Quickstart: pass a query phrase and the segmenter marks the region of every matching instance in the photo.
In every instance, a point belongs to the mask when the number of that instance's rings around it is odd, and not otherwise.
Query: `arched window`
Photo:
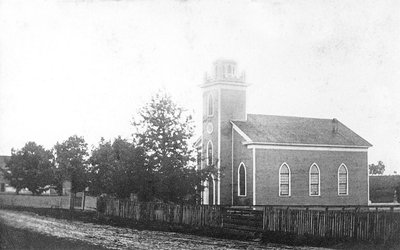
[[[232,75],[232,67],[233,66],[229,65],[227,67],[227,73],[228,77],[232,77],[233,73]]]
[[[208,141],[207,146],[207,165],[210,166],[212,165],[213,161],[213,146],[211,141]]]
[[[338,195],[348,195],[348,171],[347,167],[343,164],[341,164],[338,169]]]
[[[247,194],[247,187],[246,168],[244,164],[242,163],[241,163],[238,168],[238,196],[246,196]]]
[[[213,99],[211,93],[208,97],[208,108],[207,112],[208,116],[213,116],[213,110],[214,112],[213,103]]]
[[[209,205],[209,195],[210,197],[209,190],[209,183],[207,179],[206,181],[204,181],[203,199],[203,204],[205,205]]]
[[[291,175],[289,166],[285,163],[283,163],[279,169],[279,196],[290,196],[291,194],[291,185],[290,187],[291,181]]]
[[[309,192],[310,196],[319,196],[320,194],[320,170],[318,166],[314,163],[310,168],[309,173]]]
[[[212,195],[212,203],[213,201],[212,205],[216,205],[216,183],[214,175],[212,177],[212,184],[213,182],[212,187],[212,192],[213,190]]]

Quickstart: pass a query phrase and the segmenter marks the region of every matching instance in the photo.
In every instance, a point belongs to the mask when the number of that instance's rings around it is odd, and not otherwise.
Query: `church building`
[[[325,119],[268,115],[246,114],[246,92],[247,86],[244,74],[239,74],[236,62],[229,60],[219,60],[214,63],[212,75],[206,77],[202,87],[203,105],[203,118],[202,135],[196,144],[200,156],[199,167],[203,168],[207,165],[214,165],[218,170],[218,174],[204,184],[208,187],[202,192],[202,204],[219,205],[367,205],[369,200],[368,167],[368,149],[372,145],[336,119]]]

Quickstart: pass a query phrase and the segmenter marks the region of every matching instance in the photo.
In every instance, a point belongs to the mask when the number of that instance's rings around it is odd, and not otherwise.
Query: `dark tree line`
[[[203,189],[201,182],[217,172],[213,167],[201,170],[195,170],[195,153],[189,143],[193,135],[193,126],[192,117],[186,113],[183,109],[173,102],[170,96],[164,93],[158,93],[140,110],[132,123],[135,131],[131,140],[124,139],[120,137],[110,140],[101,139],[98,145],[88,153],[88,146],[83,137],[75,135],[60,143],[58,142],[51,150],[47,150],[33,142],[29,142],[20,150],[13,150],[10,161],[6,165],[5,177],[10,181],[10,185],[16,188],[17,192],[24,188],[30,190],[33,195],[38,195],[53,186],[61,195],[62,189],[62,183],[66,180],[71,181],[71,192],[75,193],[85,190],[88,186],[90,194],[97,195],[106,194],[120,198],[126,198],[134,194],[142,201],[160,200],[166,202],[196,202],[199,198],[199,192]]]

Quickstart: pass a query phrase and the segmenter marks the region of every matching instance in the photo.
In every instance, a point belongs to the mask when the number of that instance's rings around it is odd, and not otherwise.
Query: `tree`
[[[381,175],[383,174],[385,170],[385,166],[383,162],[379,160],[377,165],[373,164],[370,164],[369,167],[369,174],[377,174]]]
[[[170,96],[164,93],[160,92],[151,98],[153,99],[139,111],[139,116],[133,123],[137,130],[135,137],[137,144],[145,150],[146,155],[145,168],[147,176],[145,178],[146,184],[149,188],[146,195],[146,199],[150,200],[156,198],[160,199],[166,202],[182,202],[199,192],[199,185],[204,176],[204,172],[199,172],[194,170],[194,162],[195,158],[189,142],[193,134],[193,126],[192,117],[186,114],[183,109],[173,102]]]
[[[83,137],[75,135],[70,137],[65,141],[61,143],[57,143],[54,147],[56,158],[56,183],[58,187],[58,192],[60,192],[60,187],[63,181],[67,180],[71,180],[71,192],[74,193],[82,191],[87,187],[87,174],[88,170],[87,159],[88,158],[87,145]]]
[[[44,191],[48,190],[53,180],[53,174],[52,169],[54,165],[54,158],[51,151],[44,149],[42,146],[38,145],[34,142],[28,142],[21,150],[13,151],[10,159],[6,165],[5,177],[10,181],[10,185],[17,189],[17,195],[21,189],[26,188],[34,195],[39,195]]]
[[[89,160],[91,164],[90,171],[90,189],[92,194],[99,195],[105,193],[121,198],[125,198],[129,197],[131,193],[135,193],[142,197],[141,187],[142,180],[144,176],[143,170],[144,160],[144,154],[142,149],[122,138],[118,136],[112,144],[110,141],[106,141],[102,138],[99,144],[99,146],[92,151],[92,155]]]
[[[105,193],[109,194],[113,192],[113,190],[111,187],[114,169],[113,168],[114,161],[113,150],[110,142],[103,139],[102,137],[98,147],[92,150],[91,157],[88,159],[91,165],[89,168],[89,182],[90,192],[95,195],[99,195]]]

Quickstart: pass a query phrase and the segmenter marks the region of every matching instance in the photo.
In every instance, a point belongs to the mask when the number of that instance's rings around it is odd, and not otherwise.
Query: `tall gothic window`
[[[238,195],[241,196],[246,196],[246,176],[246,169],[244,164],[242,162],[239,166],[238,171]]]
[[[214,109],[213,106],[213,99],[211,93],[208,97],[208,107],[207,111],[208,110],[207,112],[208,116],[213,116]]]
[[[285,163],[283,163],[280,168],[279,171],[279,196],[290,196],[291,186],[290,188],[291,181],[290,170],[289,166]]]
[[[208,141],[207,146],[207,165],[210,166],[212,165],[213,161],[213,146],[211,141]]]
[[[212,205],[216,205],[216,181],[214,175],[212,175],[212,199],[209,200],[212,200]]]
[[[310,168],[309,175],[309,192],[310,196],[319,196],[320,194],[320,171],[318,166],[314,163]]]
[[[347,167],[343,164],[342,163],[338,169],[338,194],[341,195],[347,195],[348,193],[348,172]]]

